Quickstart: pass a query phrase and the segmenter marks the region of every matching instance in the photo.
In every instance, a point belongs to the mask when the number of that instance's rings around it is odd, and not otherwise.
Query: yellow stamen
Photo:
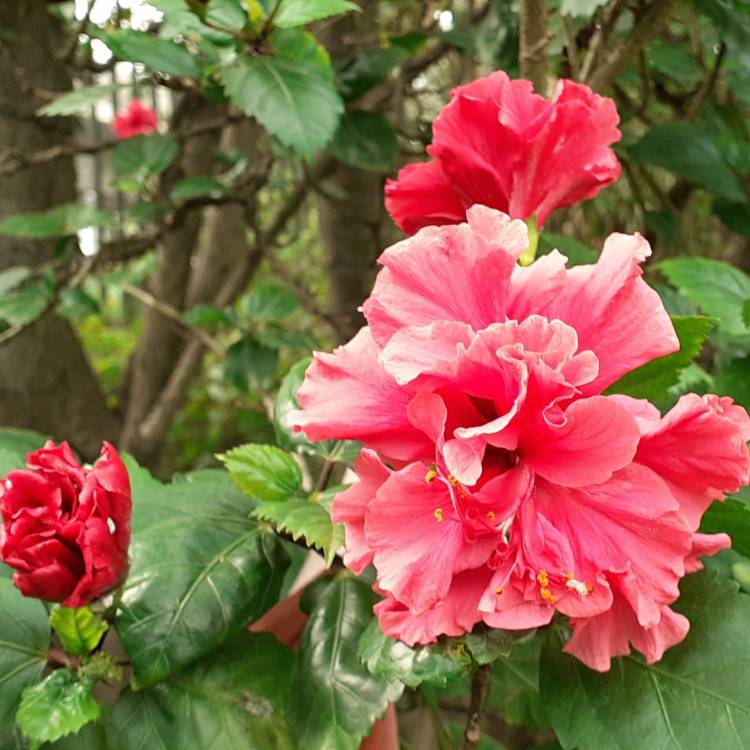
[[[448,478],[449,483],[454,487],[459,485],[459,481],[456,477],[451,474]]]
[[[549,577],[547,571],[543,570],[540,570],[537,575],[537,580],[539,584],[543,587],[549,586]]]
[[[495,588],[495,594],[498,596],[502,595],[503,592],[503,588],[499,586]]]
[[[488,520],[492,521],[493,520],[495,519],[495,515],[494,511],[488,511],[486,515],[487,515]]]
[[[541,598],[553,604],[557,601],[557,597],[551,592],[549,588],[542,587],[540,591]]]
[[[430,469],[426,472],[425,477],[425,482],[429,484],[433,482],[437,477],[437,471],[433,469]]]
[[[435,519],[438,523],[440,523],[444,521],[444,512],[442,508],[439,507],[434,509],[433,515]]]

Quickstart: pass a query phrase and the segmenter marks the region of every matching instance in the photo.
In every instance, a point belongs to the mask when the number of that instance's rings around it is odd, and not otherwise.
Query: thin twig
[[[67,47],[60,56],[60,61],[64,64],[70,63],[73,59],[79,43],[79,38],[86,30],[90,22],[90,17],[94,7],[96,0],[89,0],[86,10],[83,17],[73,31]]]
[[[489,692],[492,673],[490,664],[477,666],[472,678],[470,702],[461,750],[473,750],[477,745],[481,737],[480,719]]]
[[[685,119],[689,121],[695,119],[700,113],[705,103],[712,93],[716,84],[723,61],[724,61],[727,48],[725,43],[721,41],[715,62],[709,74],[703,81],[695,94],[689,103],[685,113]]]
[[[561,16],[562,25],[564,34],[565,44],[567,52],[567,58],[570,69],[570,78],[573,80],[578,80],[580,70],[577,57],[578,53],[578,49],[575,32],[571,21],[568,16]]]
[[[608,39],[610,34],[614,27],[616,22],[626,6],[626,0],[611,0],[604,12],[603,17],[591,39],[586,57],[581,68],[580,75],[580,80],[586,82],[592,73],[597,62],[600,53]]]
[[[220,357],[225,356],[226,348],[219,342],[202,329],[187,322],[180,311],[167,303],[158,299],[148,292],[131,284],[125,284],[122,288],[124,292],[160,314],[180,327],[199,340],[209,349]]]

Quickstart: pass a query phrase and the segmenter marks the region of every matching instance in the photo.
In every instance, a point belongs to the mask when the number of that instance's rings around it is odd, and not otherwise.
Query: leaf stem
[[[481,737],[480,718],[489,692],[491,680],[491,665],[485,664],[477,667],[472,677],[470,702],[461,750],[473,750],[477,745]]]

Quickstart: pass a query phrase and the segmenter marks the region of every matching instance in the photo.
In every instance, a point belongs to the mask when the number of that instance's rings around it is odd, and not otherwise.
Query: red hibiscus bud
[[[15,569],[14,584],[26,596],[62,603],[66,607],[81,607],[116,587],[126,575],[132,503],[129,478],[125,467],[115,449],[105,441],[99,460],[92,468],[85,468],[78,463],[67,442],[57,445],[49,440],[39,451],[28,454],[27,470],[11,471],[0,485],[0,512],[3,524],[0,528],[0,555],[5,563]]]

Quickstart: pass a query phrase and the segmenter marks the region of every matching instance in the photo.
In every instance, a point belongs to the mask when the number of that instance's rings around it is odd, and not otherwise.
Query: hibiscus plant
[[[699,750],[750,747],[750,508],[750,277],[742,271],[750,235],[750,9],[744,0],[557,1],[396,3],[338,0],[166,0],[66,3],[26,0],[0,12],[8,92],[0,92],[0,170],[10,186],[0,205],[0,427],[0,750],[364,750],[429,749]],[[691,251],[704,237],[724,237],[730,250]],[[75,201],[75,173],[92,184]],[[22,124],[5,129],[6,109]]]

